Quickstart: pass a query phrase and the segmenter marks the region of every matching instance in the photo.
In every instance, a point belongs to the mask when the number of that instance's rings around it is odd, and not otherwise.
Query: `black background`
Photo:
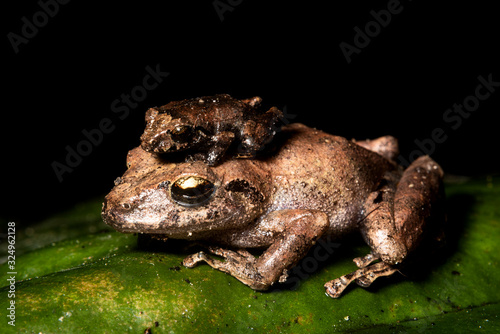
[[[30,223],[91,197],[102,196],[113,187],[113,180],[124,172],[126,152],[139,144],[139,137],[144,128],[144,113],[149,107],[163,105],[170,101],[219,93],[228,93],[238,98],[260,95],[266,105],[279,107],[296,116],[293,120],[345,137],[363,139],[389,134],[399,137],[402,156],[407,158],[416,147],[415,140],[429,139],[434,129],[441,128],[446,132],[447,140],[437,145],[431,154],[450,175],[483,175],[500,171],[498,160],[498,120],[500,87],[454,130],[442,119],[445,111],[474,93],[480,75],[500,81],[499,25],[498,12],[493,5],[467,2],[400,1],[400,14],[392,15],[390,23],[371,39],[348,63],[339,46],[342,41],[354,45],[355,27],[364,30],[366,24],[374,19],[370,12],[385,9],[391,1],[288,2],[284,1],[217,1],[234,5],[220,17],[212,1],[132,2],[114,4],[74,0],[59,6],[58,12],[15,52],[8,38],[9,33],[22,34],[23,16],[33,23],[33,15],[42,9],[37,1],[4,4],[3,16],[4,28],[4,90],[2,114],[2,218]],[[71,173],[65,173],[60,183],[51,165],[55,161],[65,163],[67,145],[73,148],[83,139],[82,130],[96,129],[103,118],[111,119],[115,127]],[[122,120],[112,110],[111,103],[142,83],[146,66],[157,67],[170,75]]]

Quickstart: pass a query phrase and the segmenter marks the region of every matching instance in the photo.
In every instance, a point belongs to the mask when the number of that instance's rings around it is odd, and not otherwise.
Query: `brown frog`
[[[393,137],[383,137],[373,141],[355,142],[298,124],[291,124],[283,127],[276,152],[256,159],[228,159],[214,168],[201,161],[174,163],[136,147],[128,155],[128,169],[105,199],[102,212],[103,220],[120,232],[160,234],[168,238],[194,240],[202,240],[210,244],[208,251],[222,257],[225,261],[214,259],[204,252],[193,254],[184,260],[184,266],[192,267],[203,261],[213,267],[229,274],[256,290],[267,290],[273,283],[286,280],[288,270],[298,262],[320,238],[331,236],[340,238],[349,232],[359,230],[371,250],[369,255],[354,260],[359,270],[325,283],[326,293],[336,299],[352,280],[364,287],[369,286],[377,277],[391,275],[419,243],[440,197],[443,172],[439,165],[427,156],[419,157],[405,171],[389,158],[396,156],[397,144]],[[259,257],[254,257],[249,251],[252,247],[265,249]]]
[[[235,155],[240,158],[254,157],[275,135],[280,120],[283,116],[282,112],[274,107],[263,113],[259,108],[262,100],[259,96],[244,100],[236,99],[227,94],[214,95],[179,101],[173,101],[161,107],[149,109],[146,114],[146,128],[141,138],[141,147],[148,152],[164,153],[190,150],[193,154],[189,156],[197,160],[202,160],[211,165],[217,164],[233,142],[238,144]]]

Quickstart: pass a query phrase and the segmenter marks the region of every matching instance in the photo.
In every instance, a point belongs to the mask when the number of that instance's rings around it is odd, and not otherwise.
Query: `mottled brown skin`
[[[419,243],[427,222],[432,214],[431,209],[438,199],[443,171],[428,155],[418,159],[404,171],[394,162],[373,151],[380,147],[387,153],[388,141],[397,151],[397,145],[393,137],[384,137],[375,141],[357,143],[297,124],[286,125],[275,141],[279,149],[268,156],[257,159],[229,159],[213,168],[200,161],[177,163],[171,163],[139,148],[130,151],[128,157],[129,168],[105,199],[102,214],[105,222],[121,232],[162,234],[169,238],[206,241],[213,245],[208,249],[212,253],[224,257],[226,261],[219,261],[202,252],[187,257],[183,263],[190,268],[203,261],[215,268],[230,274],[255,290],[267,290],[274,282],[286,279],[287,270],[293,267],[321,237],[333,236],[338,238],[351,231],[359,230],[372,250],[366,257],[353,259],[360,269],[325,284],[326,293],[337,298],[352,280],[365,288],[378,277],[393,274],[398,266]],[[244,249],[265,248],[261,256],[257,258]]]
[[[258,97],[242,100],[235,99],[225,93],[213,96],[208,96],[179,101],[173,101],[161,107],[149,109],[146,114],[146,127],[141,139],[141,147],[148,152],[165,153],[183,151],[191,151],[190,157],[198,160],[202,160],[211,166],[218,163],[232,144],[236,144],[235,152],[230,153],[240,158],[254,157],[266,144],[271,141],[278,128],[278,124],[283,116],[282,112],[274,107],[265,112],[261,111],[259,107],[262,100]]]

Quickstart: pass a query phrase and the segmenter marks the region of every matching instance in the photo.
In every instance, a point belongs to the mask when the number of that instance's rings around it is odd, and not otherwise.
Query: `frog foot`
[[[199,262],[205,262],[213,268],[229,274],[233,276],[245,284],[256,290],[267,290],[271,284],[266,284],[265,280],[258,271],[255,264],[256,258],[252,254],[245,250],[241,250],[233,251],[224,249],[217,247],[209,247],[208,250],[211,253],[224,258],[224,261],[214,259],[202,251],[191,255],[187,257],[183,260],[183,265],[189,268],[194,268]]]
[[[359,285],[363,287],[369,287],[373,281],[379,277],[391,275],[398,270],[394,268],[390,265],[383,262],[380,262],[357,270],[349,274],[345,275],[341,277],[328,282],[324,285],[326,289],[326,294],[333,298],[338,298],[349,284],[354,281]]]

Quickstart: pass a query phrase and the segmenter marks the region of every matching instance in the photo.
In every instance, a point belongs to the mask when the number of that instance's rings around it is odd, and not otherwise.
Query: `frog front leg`
[[[223,131],[213,136],[208,142],[207,145],[208,147],[206,153],[197,153],[192,157],[196,160],[200,160],[205,161],[208,165],[213,166],[217,164],[230,146],[234,139],[235,138],[234,133],[227,131]]]
[[[255,290],[266,290],[276,281],[285,279],[287,270],[294,266],[309,250],[328,228],[329,222],[326,214],[316,210],[295,210],[283,210],[270,213],[253,232],[241,234],[244,238],[261,237],[270,238],[271,242],[270,246],[257,258],[244,250],[233,251],[211,246],[209,251],[224,258],[224,261],[217,260],[202,252],[191,255],[184,260],[184,265],[190,268],[203,261],[207,263],[213,268],[228,273]]]
[[[395,174],[388,174],[379,188],[369,196],[365,205],[366,209],[366,217],[361,223],[361,233],[373,252],[362,258],[355,258],[355,262],[360,269],[350,274],[341,277],[325,284],[327,294],[334,298],[339,297],[345,288],[354,280],[359,286],[367,287],[378,277],[391,275],[397,271],[397,267],[420,243],[427,224],[435,213],[440,200],[443,172],[439,166],[429,156],[423,156],[412,163],[404,172],[401,179],[397,179]],[[377,260],[382,261],[371,265],[369,264]]]

